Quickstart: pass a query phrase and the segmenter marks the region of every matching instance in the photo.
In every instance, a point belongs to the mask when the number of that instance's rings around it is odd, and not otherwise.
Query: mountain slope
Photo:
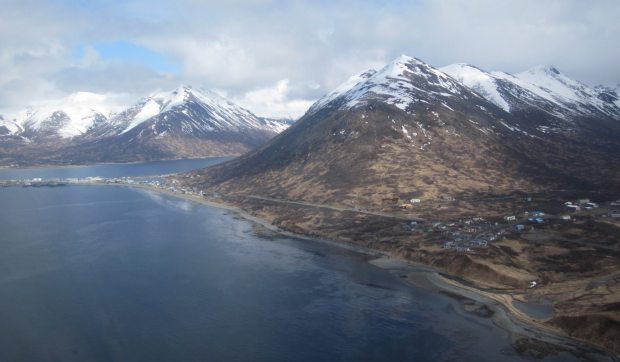
[[[618,149],[618,143],[604,143],[596,149],[573,128],[569,132],[549,135],[541,125],[551,122],[538,116],[529,118],[507,112],[497,97],[498,93],[512,111],[514,105],[525,109],[527,104],[547,115],[554,110],[545,109],[551,102],[525,89],[514,86],[502,77],[483,74],[489,84],[507,85],[488,97],[498,103],[493,103],[452,77],[414,58],[401,56],[377,72],[369,71],[353,77],[313,105],[295,125],[256,151],[235,160],[194,174],[190,185],[230,194],[257,194],[304,201],[349,205],[353,202],[371,207],[380,207],[383,199],[397,197],[404,199],[414,196],[432,201],[443,196],[485,192],[538,191],[548,188],[564,188],[597,187],[603,184],[617,187],[620,177],[608,153]],[[527,103],[516,96],[520,92],[526,95]],[[610,130],[615,135],[620,134],[612,123]]]
[[[61,110],[53,112],[51,116],[43,119],[30,116],[23,120],[23,131],[16,130],[10,135],[23,137],[22,149],[14,159],[19,162],[30,163],[64,163],[121,162],[177,158],[191,158],[242,154],[262,144],[288,126],[285,122],[261,119],[244,109],[210,91],[201,91],[188,86],[181,86],[172,91],[156,93],[142,99],[131,107],[108,118],[99,113],[75,112],[71,115]]]

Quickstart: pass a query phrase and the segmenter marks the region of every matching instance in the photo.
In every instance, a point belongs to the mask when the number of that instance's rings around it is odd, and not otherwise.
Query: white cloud
[[[159,0],[127,0],[122,6],[106,1],[92,1],[76,3],[38,0],[5,0],[0,15],[0,109],[29,103],[38,99],[55,98],[78,91],[89,91],[103,93],[124,92],[133,94],[137,98],[158,88],[172,88],[181,83],[223,90],[231,99],[246,99],[251,110],[263,115],[293,115],[304,113],[297,110],[332,89],[353,74],[369,68],[377,68],[402,53],[415,56],[436,66],[459,62],[468,62],[489,70],[521,71],[537,64],[553,64],[568,75],[590,84],[618,84],[620,80],[620,47],[615,46],[620,35],[620,2],[613,0],[586,2],[578,0],[492,0],[414,1],[390,0],[379,2],[340,1],[336,2],[255,0],[244,1],[182,0],[173,4]],[[123,41],[145,46],[180,66],[178,74],[162,74],[143,65],[102,60],[92,45],[97,43]],[[264,92],[259,94],[270,101],[249,100],[254,92],[277,88],[277,83],[285,79],[289,80],[285,87],[286,96],[279,101]],[[82,57],[75,60],[75,49],[85,49]]]
[[[242,98],[234,99],[234,101],[246,108],[251,110],[256,114],[260,116],[266,116],[280,118],[299,118],[309,108],[313,101],[300,99],[290,99],[289,79],[283,79],[278,81],[275,85],[247,92]]]

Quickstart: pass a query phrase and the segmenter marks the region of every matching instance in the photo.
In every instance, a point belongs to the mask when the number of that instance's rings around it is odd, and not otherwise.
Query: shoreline
[[[206,199],[202,196],[175,192],[154,186],[140,184],[90,183],[79,183],[74,186],[110,186],[123,187],[155,193],[193,202],[197,204],[229,211],[255,225],[262,227],[278,236],[326,244],[367,256],[366,262],[384,270],[411,287],[419,288],[439,293],[449,297],[459,304],[462,313],[476,314],[482,318],[490,318],[494,324],[508,333],[513,348],[517,349],[516,343],[523,340],[526,345],[525,351],[535,350],[536,346],[528,348],[527,343],[536,341],[553,346],[551,352],[547,349],[545,357],[568,352],[575,357],[588,355],[590,360],[603,360],[620,361],[619,357],[613,352],[603,347],[590,342],[569,336],[560,329],[544,324],[544,319],[537,319],[520,310],[511,303],[515,300],[510,294],[496,293],[477,288],[474,282],[469,285],[459,282],[457,276],[451,275],[431,266],[404,260],[389,253],[332,239],[320,238],[284,230],[266,220],[255,216],[235,205]]]
[[[483,306],[492,311],[491,320],[499,327],[507,332],[513,342],[520,337],[534,338],[558,347],[558,353],[574,351],[578,349],[597,354],[605,353],[612,361],[619,361],[618,357],[611,351],[589,342],[571,337],[559,329],[552,327],[520,310],[511,303],[516,300],[510,295],[490,292],[458,282],[454,276],[433,267],[401,259],[389,253],[347,243],[341,241],[314,237],[287,231],[273,225],[266,220],[254,216],[239,207],[221,202],[215,202],[196,195],[181,194],[155,187],[143,185],[109,184],[104,185],[126,187],[164,194],[168,196],[190,201],[203,205],[229,211],[254,224],[262,227],[280,236],[327,244],[365,255],[370,257],[366,262],[398,277],[405,283],[410,286],[434,291],[456,299],[471,301],[476,305]],[[465,313],[467,308],[463,307]]]
[[[131,165],[157,162],[176,161],[182,161],[203,160],[217,158],[232,158],[240,156],[238,155],[226,155],[222,156],[212,156],[192,158],[171,158],[150,160],[118,162],[102,162],[78,164],[48,164],[16,166],[12,166],[0,165],[0,171],[7,170],[34,170],[50,168],[71,168],[88,167],[110,165]]]

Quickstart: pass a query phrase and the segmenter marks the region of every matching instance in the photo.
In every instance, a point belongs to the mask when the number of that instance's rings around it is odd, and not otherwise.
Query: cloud
[[[241,98],[234,99],[234,101],[246,108],[251,110],[256,114],[260,116],[265,116],[279,118],[297,118],[303,115],[313,102],[312,100],[296,99],[290,99],[290,88],[288,79],[282,79],[272,86],[262,88],[248,92]]]
[[[553,64],[568,75],[586,83],[614,85],[620,83],[620,47],[615,46],[620,35],[620,2],[612,0],[585,2],[578,0],[482,0],[474,1],[388,0],[380,2],[345,0],[335,2],[321,1],[248,0],[181,0],[177,2],[158,0],[129,0],[121,3],[104,0],[79,1],[5,0],[0,15],[0,109],[51,97],[56,98],[78,91],[121,92],[132,94],[136,99],[157,89],[172,88],[183,82],[199,87],[223,90],[232,99],[244,101],[251,110],[263,115],[301,114],[300,109],[359,71],[379,67],[402,53],[415,56],[436,66],[465,61],[488,70],[520,71],[539,64]],[[138,57],[114,56],[101,50],[101,44],[131,44],[142,52]],[[82,49],[77,58],[75,49]]]

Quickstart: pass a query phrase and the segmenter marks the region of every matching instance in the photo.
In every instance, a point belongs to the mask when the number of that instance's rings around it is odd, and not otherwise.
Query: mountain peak
[[[424,62],[414,57],[403,54],[399,56],[385,66],[378,72],[391,77],[405,76],[405,72],[411,72],[413,68],[432,68],[431,66]]]
[[[378,71],[368,71],[355,75],[319,100],[310,108],[307,114],[311,114],[326,106],[348,109],[370,101],[378,101],[395,106],[404,111],[411,111],[410,106],[418,101],[438,97],[448,97],[461,94],[464,87],[459,83],[449,76],[426,63],[416,58],[405,55],[401,55],[386,65]]]
[[[537,74],[550,76],[555,77],[562,74],[555,66],[551,65],[537,65],[527,70],[526,72],[532,74]]]

